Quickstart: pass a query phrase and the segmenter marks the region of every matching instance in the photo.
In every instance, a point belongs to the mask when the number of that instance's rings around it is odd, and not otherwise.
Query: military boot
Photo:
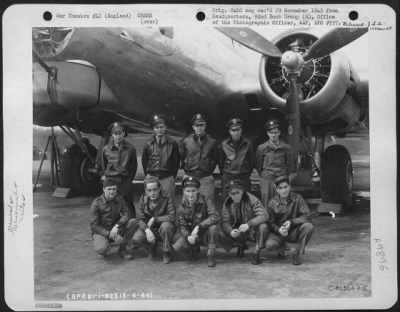
[[[154,260],[156,258],[157,252],[157,246],[155,245],[153,245],[149,248],[148,257],[150,260]]]
[[[215,251],[211,249],[209,249],[208,252],[208,267],[214,267],[216,266],[216,262],[214,256]]]
[[[254,265],[257,265],[261,263],[260,254],[260,249],[259,249],[255,250],[255,251],[253,255],[251,263]]]
[[[196,244],[197,245],[191,246],[190,257],[190,261],[197,261],[199,257],[200,253],[200,246]]]
[[[302,263],[302,258],[299,251],[296,250],[293,255],[293,265],[301,265]]]
[[[118,250],[118,255],[122,258],[126,260],[131,260],[133,259],[133,255],[132,254],[127,252],[125,247],[127,246],[123,245],[120,245],[119,249]]]
[[[172,261],[171,256],[171,252],[167,251],[164,251],[163,256],[163,263],[166,264],[170,263]]]
[[[237,256],[241,258],[244,257],[245,251],[246,249],[247,251],[248,247],[246,244],[242,244],[244,245],[238,246],[237,251]]]

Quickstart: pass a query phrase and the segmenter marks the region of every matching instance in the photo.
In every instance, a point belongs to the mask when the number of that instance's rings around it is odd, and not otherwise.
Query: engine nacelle
[[[335,131],[347,129],[360,121],[363,116],[359,103],[360,79],[354,71],[347,57],[339,53],[332,53],[331,55],[316,60],[312,60],[306,63],[297,80],[300,100],[299,104],[303,123],[314,125],[327,124],[327,131]],[[268,102],[274,107],[284,112],[286,105],[286,99],[289,86],[286,70],[280,65],[280,59],[263,56],[261,60],[259,72],[261,86]],[[295,32],[288,35],[281,36],[273,42],[282,52],[290,50],[303,53],[319,38],[306,32]]]
[[[67,110],[88,109],[100,104],[106,104],[111,107],[119,102],[111,90],[101,78],[99,73],[93,65],[85,61],[73,60],[74,61],[56,62],[47,62],[48,66],[56,70],[55,77],[51,78],[47,72],[37,63],[33,63],[33,102],[34,106],[53,106],[56,108]]]

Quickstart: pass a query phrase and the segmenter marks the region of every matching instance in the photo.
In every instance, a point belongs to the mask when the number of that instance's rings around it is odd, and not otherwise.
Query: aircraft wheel
[[[77,144],[73,144],[65,149],[61,157],[60,168],[60,182],[61,186],[70,188],[74,195],[94,195],[100,193],[101,189],[100,178],[99,176],[89,171],[93,166],[89,157],[84,154]],[[95,157],[97,151],[95,147],[89,143],[85,143],[90,154]]]
[[[353,180],[353,171],[351,158],[346,148],[339,145],[331,145],[323,154],[321,168],[321,196],[323,202],[332,203],[338,203],[342,204],[345,210],[349,210],[352,208],[353,200],[352,196]]]

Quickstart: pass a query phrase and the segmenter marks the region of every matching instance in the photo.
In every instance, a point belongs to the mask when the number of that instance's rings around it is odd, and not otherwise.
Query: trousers
[[[289,230],[288,236],[284,237],[275,233],[270,233],[266,242],[266,249],[270,251],[278,248],[285,242],[297,243],[296,249],[296,253],[303,255],[305,252],[305,247],[308,243],[311,238],[312,234],[314,230],[314,226],[310,222],[306,222],[295,228],[293,230]]]
[[[277,194],[274,182],[274,177],[260,177],[260,185],[261,199],[263,206],[267,208],[268,207],[268,203],[271,198]]]
[[[170,252],[172,249],[172,243],[175,231],[175,227],[170,221],[165,221],[157,228],[151,228],[151,229],[156,237],[156,243],[161,240],[162,244],[162,248],[164,252]],[[153,244],[148,243],[145,232],[139,228],[133,236],[132,240],[134,244],[141,246],[145,246],[149,248]]]
[[[241,233],[238,237],[234,238],[228,233],[222,230],[222,234],[220,237],[220,243],[223,248],[228,252],[235,246],[239,247],[243,247],[247,241],[256,241],[255,250],[257,251],[261,249],[265,248],[265,242],[268,236],[269,229],[266,223],[262,223],[255,228],[247,230],[247,232]]]
[[[217,226],[218,225],[210,225],[206,230],[202,231],[199,232],[198,237],[199,235],[199,240],[195,245],[206,245],[211,253],[214,253],[219,239],[219,230]],[[193,245],[189,244],[189,243],[183,236],[179,235],[179,237],[173,246],[173,249],[178,251],[184,249],[182,250],[187,250],[191,248]]]
[[[102,235],[96,234],[98,233],[93,233],[94,248],[97,253],[101,255],[105,256],[111,247],[111,243],[114,241],[109,238]],[[134,234],[138,227],[138,225],[137,221],[133,218],[129,220],[125,226],[120,228],[119,230],[119,234],[123,237],[123,241],[119,244],[122,246],[126,246],[126,245],[132,238]]]

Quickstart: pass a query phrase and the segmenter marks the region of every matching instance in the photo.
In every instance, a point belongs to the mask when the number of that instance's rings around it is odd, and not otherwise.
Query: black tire
[[[87,171],[87,168],[92,167],[90,159],[82,151],[77,144],[73,144],[65,149],[65,150],[61,156],[60,169],[60,186],[70,188],[73,195],[92,195],[99,194],[101,191],[100,177]],[[97,150],[94,146],[88,143],[85,143],[91,156],[95,158]]]
[[[326,149],[322,156],[321,173],[321,197],[323,202],[330,203],[337,203],[342,204],[344,209],[348,211],[352,208],[353,200],[352,196],[353,180],[353,171],[351,158],[349,153],[345,147],[338,145],[332,145]]]

